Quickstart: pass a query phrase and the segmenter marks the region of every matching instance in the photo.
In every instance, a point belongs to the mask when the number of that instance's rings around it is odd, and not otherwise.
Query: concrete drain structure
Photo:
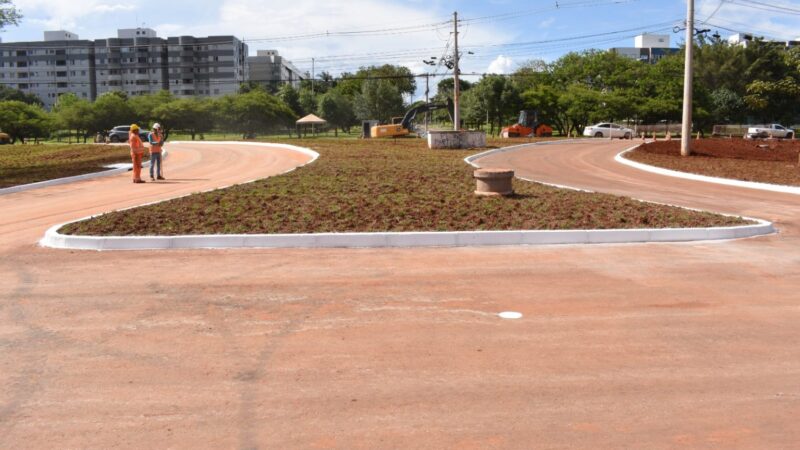
[[[498,168],[482,168],[474,171],[473,175],[476,180],[476,185],[475,195],[482,196],[507,196],[513,194],[512,182],[514,175],[514,171],[510,169]]]

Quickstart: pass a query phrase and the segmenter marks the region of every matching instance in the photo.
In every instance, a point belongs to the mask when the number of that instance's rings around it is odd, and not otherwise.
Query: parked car
[[[115,143],[126,142],[129,140],[130,125],[124,125],[122,126],[117,126],[112,129],[107,133],[109,142]],[[140,129],[140,137],[144,140],[146,140],[148,132],[145,130]]]
[[[591,126],[585,128],[583,135],[589,137],[619,138],[624,139],[631,139],[634,134],[634,130],[612,123],[598,123],[598,124]]]
[[[746,137],[751,138],[785,138],[790,139],[795,136],[794,130],[786,128],[779,124],[772,124],[768,125],[764,125],[749,127],[747,133]]]
[[[10,141],[10,137],[8,134],[0,132],[0,145],[10,144],[11,140]]]

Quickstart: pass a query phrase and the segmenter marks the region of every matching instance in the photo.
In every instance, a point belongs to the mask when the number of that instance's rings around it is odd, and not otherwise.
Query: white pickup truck
[[[794,130],[786,128],[778,124],[769,124],[771,125],[757,126],[748,128],[746,137],[751,138],[785,138],[790,139],[795,136]]]

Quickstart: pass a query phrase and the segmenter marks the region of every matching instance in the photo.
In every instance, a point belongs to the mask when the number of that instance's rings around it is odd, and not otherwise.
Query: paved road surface
[[[301,161],[284,150],[268,154],[244,147],[220,148],[205,146],[175,148],[165,167],[172,184],[133,186],[125,176],[0,197],[0,448],[649,448],[796,448],[800,439],[800,250],[798,197],[677,180],[635,171],[611,160],[628,143],[600,141],[586,144],[537,147],[489,158],[484,165],[512,165],[518,172],[548,181],[776,220],[781,234],[735,242],[512,248],[106,252],[60,251],[37,248],[34,243],[51,224],[102,211],[280,172]],[[500,320],[495,314],[508,310],[523,312],[521,320]]]

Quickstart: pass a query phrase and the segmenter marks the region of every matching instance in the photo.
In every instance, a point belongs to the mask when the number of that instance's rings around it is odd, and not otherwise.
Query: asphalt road
[[[34,244],[50,225],[87,215],[282,172],[305,159],[282,149],[267,153],[251,147],[174,146],[164,168],[171,184],[133,185],[125,175],[0,197],[0,448],[651,448],[796,448],[800,439],[800,271],[798,197],[672,179],[631,169],[613,162],[613,156],[630,143],[598,141],[528,148],[480,160],[480,164],[510,166],[524,176],[640,198],[774,220],[781,232],[769,237],[714,243],[481,248],[93,252],[41,249]],[[500,311],[521,311],[520,320],[499,319]]]

